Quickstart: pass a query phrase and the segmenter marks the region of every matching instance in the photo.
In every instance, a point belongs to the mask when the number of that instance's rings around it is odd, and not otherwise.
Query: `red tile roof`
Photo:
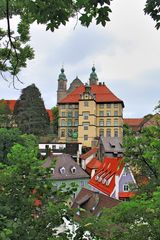
[[[81,155],[81,157],[80,155],[81,159],[85,160],[86,159],[93,154],[97,152],[99,148],[98,147],[94,147],[96,148],[93,148],[86,153]]]
[[[11,111],[12,113],[14,110],[14,108],[17,100],[0,100],[0,102],[3,102],[4,104],[8,104]],[[50,109],[46,109],[47,113],[48,112],[50,119],[51,123],[53,121],[54,117],[52,113],[52,110]]]
[[[86,166],[86,168],[93,169],[98,169],[101,165],[101,161],[99,161],[95,156]]]
[[[130,198],[134,196],[136,194],[133,192],[119,192],[119,198]]]
[[[47,111],[49,115],[50,121],[51,123],[54,119],[54,116],[51,109],[46,109],[46,111]]]
[[[126,124],[130,126],[138,126],[142,123],[143,119],[144,118],[125,118],[123,119],[124,123],[125,124]]]
[[[123,104],[124,105],[123,101],[118,98],[108,89],[106,85],[92,85],[91,88],[91,92],[96,95],[96,102],[100,103],[103,102],[119,102]],[[60,103],[78,103],[80,99],[80,95],[85,92],[85,86],[83,85],[78,87],[59,102]]]
[[[16,101],[17,100],[0,100],[0,102],[3,102],[4,104],[8,104],[11,111],[13,112]]]
[[[90,178],[89,184],[91,185],[102,192],[110,196],[113,192],[115,187],[115,179],[116,175],[120,175],[122,171],[124,166],[124,161],[123,163],[122,157],[112,158],[110,158],[106,157],[100,167],[95,174],[91,180]]]

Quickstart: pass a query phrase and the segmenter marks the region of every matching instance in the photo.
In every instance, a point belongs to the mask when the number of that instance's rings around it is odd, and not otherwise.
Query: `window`
[[[111,108],[111,104],[107,104],[107,108]]]
[[[107,119],[106,125],[109,126],[111,126],[111,120],[109,119]]]
[[[115,103],[114,106],[114,108],[118,108],[118,103]]]
[[[87,120],[89,116],[89,113],[83,113],[83,116],[85,120]]]
[[[63,130],[65,129],[61,130],[61,137],[65,137],[65,130]]]
[[[107,116],[110,116],[111,114],[110,110],[109,112],[108,110],[106,113]]]
[[[67,135],[68,137],[72,137],[72,132],[73,132],[71,128],[69,130],[68,128]]]
[[[88,135],[84,135],[84,140],[87,141],[88,139]]]
[[[84,181],[80,181],[80,186],[83,187],[85,186],[85,182]]]
[[[62,112],[62,117],[65,117],[65,112]]]
[[[70,103],[68,106],[69,109],[72,109],[72,105]]]
[[[99,116],[104,116],[104,111],[100,111],[99,114]]]
[[[78,118],[78,111],[75,111],[74,116],[75,114],[75,118]]]
[[[99,122],[99,126],[104,126],[104,120],[101,119]]]
[[[76,172],[76,167],[72,167],[71,170],[72,174],[75,174]]]
[[[118,111],[116,109],[114,112],[114,116],[118,116]]]
[[[51,174],[54,174],[54,168],[51,168]]]
[[[66,126],[66,122],[63,118],[61,121],[61,126]]]
[[[129,190],[129,185],[128,184],[124,184],[123,186],[123,190],[124,192],[128,192]]]
[[[100,104],[99,106],[101,109],[104,108],[104,104]]]
[[[68,112],[68,117],[72,117],[72,112]]]
[[[78,126],[78,120],[75,120],[74,125],[74,126]]]
[[[60,173],[63,174],[65,174],[65,168],[63,167],[60,168]]]
[[[61,105],[61,108],[64,109],[65,109],[66,106],[65,105]]]
[[[118,129],[114,129],[114,137],[118,137]]]
[[[114,119],[114,126],[118,126],[118,119]]]
[[[107,129],[106,135],[107,137],[111,137],[111,129]]]
[[[102,129],[101,128],[99,132],[99,136],[105,137],[104,136],[104,130]]]
[[[68,126],[72,126],[72,121],[70,120],[68,120]]]
[[[83,123],[84,129],[84,130],[88,130],[89,123]]]
[[[87,107],[88,107],[89,103],[88,105],[88,101],[84,101],[84,106]]]
[[[126,166],[124,167],[123,176],[126,176],[128,171],[128,167]]]

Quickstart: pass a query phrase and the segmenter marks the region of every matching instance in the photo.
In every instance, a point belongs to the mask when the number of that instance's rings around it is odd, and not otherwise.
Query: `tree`
[[[43,135],[42,136],[48,133],[50,123],[49,116],[45,108],[44,103],[41,97],[41,95],[37,87],[33,84],[23,89],[19,100],[16,102],[14,110],[14,117],[16,124],[17,122],[18,128],[23,132],[21,133],[34,134],[39,136]]]
[[[22,141],[21,136],[20,138],[21,133],[18,129],[12,128],[14,129],[9,129],[1,128],[0,131],[0,162],[7,164],[11,164],[9,162],[9,160],[7,156],[10,151],[12,147],[15,143],[20,143]]]
[[[11,123],[11,112],[8,104],[6,102],[5,104],[3,100],[0,100],[0,126],[1,128],[5,128],[10,127]]]
[[[159,181],[160,167],[159,159],[160,151],[160,127],[158,126],[151,126],[143,129],[141,133],[137,136],[134,136],[134,134],[130,132],[124,138],[125,158],[126,162],[130,164],[137,172],[137,173],[147,177],[151,180],[149,181],[157,182]]]
[[[52,113],[54,118],[52,123],[53,127],[53,131],[55,135],[56,134],[57,136],[58,132],[58,121],[59,117],[58,112],[58,106],[57,108],[56,106],[52,108]]]
[[[160,13],[159,15],[160,11],[160,1],[158,0],[147,0],[146,3],[144,10],[145,13],[151,16],[156,23],[156,26],[155,26],[158,30],[160,27]]]
[[[1,74],[6,80],[4,73],[9,72],[13,78],[13,85],[16,77],[17,81],[20,81],[17,75],[21,68],[26,67],[27,61],[34,57],[34,51],[28,44],[30,37],[29,32],[31,24],[36,21],[39,24],[46,24],[46,30],[50,30],[53,31],[58,28],[61,24],[65,25],[71,17],[76,17],[76,22],[80,21],[81,24],[88,27],[94,18],[97,24],[102,24],[104,27],[108,21],[110,21],[109,15],[111,11],[110,4],[112,0],[63,0],[59,1],[49,0],[46,2],[42,0],[34,0],[36,1],[28,0],[24,1],[18,0],[0,0],[0,19],[6,19],[7,23],[7,29],[0,28],[0,68]],[[158,29],[160,26],[159,13],[160,9],[160,5],[159,0],[147,0],[145,7],[145,13],[150,15],[156,22],[156,28]],[[17,33],[14,33],[11,27],[10,21],[13,16],[19,16],[20,20],[17,26]]]
[[[55,227],[59,226],[63,222],[62,217],[69,214],[67,210],[66,202],[73,190],[69,190],[64,192],[55,190],[53,180],[50,179],[50,169],[42,168],[42,162],[37,158],[38,150],[36,138],[32,135],[23,135],[23,144],[15,144],[8,155],[9,160],[11,164],[8,166],[1,164],[0,167],[0,239],[8,239],[12,240],[17,239],[29,240],[60,239],[66,239],[64,233],[64,238],[55,238],[52,236]]]

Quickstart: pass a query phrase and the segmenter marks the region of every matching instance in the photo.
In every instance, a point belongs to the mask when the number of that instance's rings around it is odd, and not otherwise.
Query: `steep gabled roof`
[[[84,209],[88,211],[89,214],[97,215],[98,214],[102,211],[103,208],[111,208],[120,204],[120,201],[105,195],[100,193],[96,192],[83,188],[82,189],[79,193],[74,201],[72,208],[77,208],[79,207]]]
[[[122,157],[112,158],[110,158],[106,157],[102,163],[100,167],[92,178],[89,182],[90,186],[91,185],[102,192],[110,196],[112,194],[115,187],[115,178],[117,174],[119,177],[122,172],[124,165],[124,163]]]
[[[101,137],[101,140],[105,150],[105,152],[114,153],[123,153],[122,142],[122,137]]]
[[[101,84],[97,85],[91,85],[91,93],[96,95],[96,102],[99,103],[109,103],[111,102],[122,103],[124,107],[124,105],[123,101],[118,98],[108,89],[106,85]],[[80,99],[80,95],[85,92],[85,86],[83,85],[78,87],[75,90],[69,94],[59,102],[60,104],[65,103],[78,103]]]
[[[91,156],[93,154],[97,152],[99,148],[98,147],[94,147],[96,148],[93,148],[84,154],[83,154],[79,157],[82,157],[80,158],[84,160]]]
[[[77,164],[69,154],[62,154],[58,155],[50,156],[47,160],[43,165],[43,167],[50,167],[53,161],[55,161],[55,165],[54,170],[51,176],[51,179],[58,180],[67,180],[89,178],[89,175]],[[61,169],[64,169],[63,173],[62,173]],[[76,169],[75,170],[73,173],[72,169]]]

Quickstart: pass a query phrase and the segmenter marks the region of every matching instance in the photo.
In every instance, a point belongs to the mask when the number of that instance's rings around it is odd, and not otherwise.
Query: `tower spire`
[[[95,85],[93,84],[97,85],[98,79],[96,72],[96,69],[94,64],[93,63],[92,71],[90,75],[90,78],[89,79],[90,85]]]
[[[67,92],[67,79],[65,73],[64,73],[65,71],[63,67],[63,66],[62,64],[61,72],[58,77],[58,83],[57,98],[57,103],[63,98],[66,96]]]

